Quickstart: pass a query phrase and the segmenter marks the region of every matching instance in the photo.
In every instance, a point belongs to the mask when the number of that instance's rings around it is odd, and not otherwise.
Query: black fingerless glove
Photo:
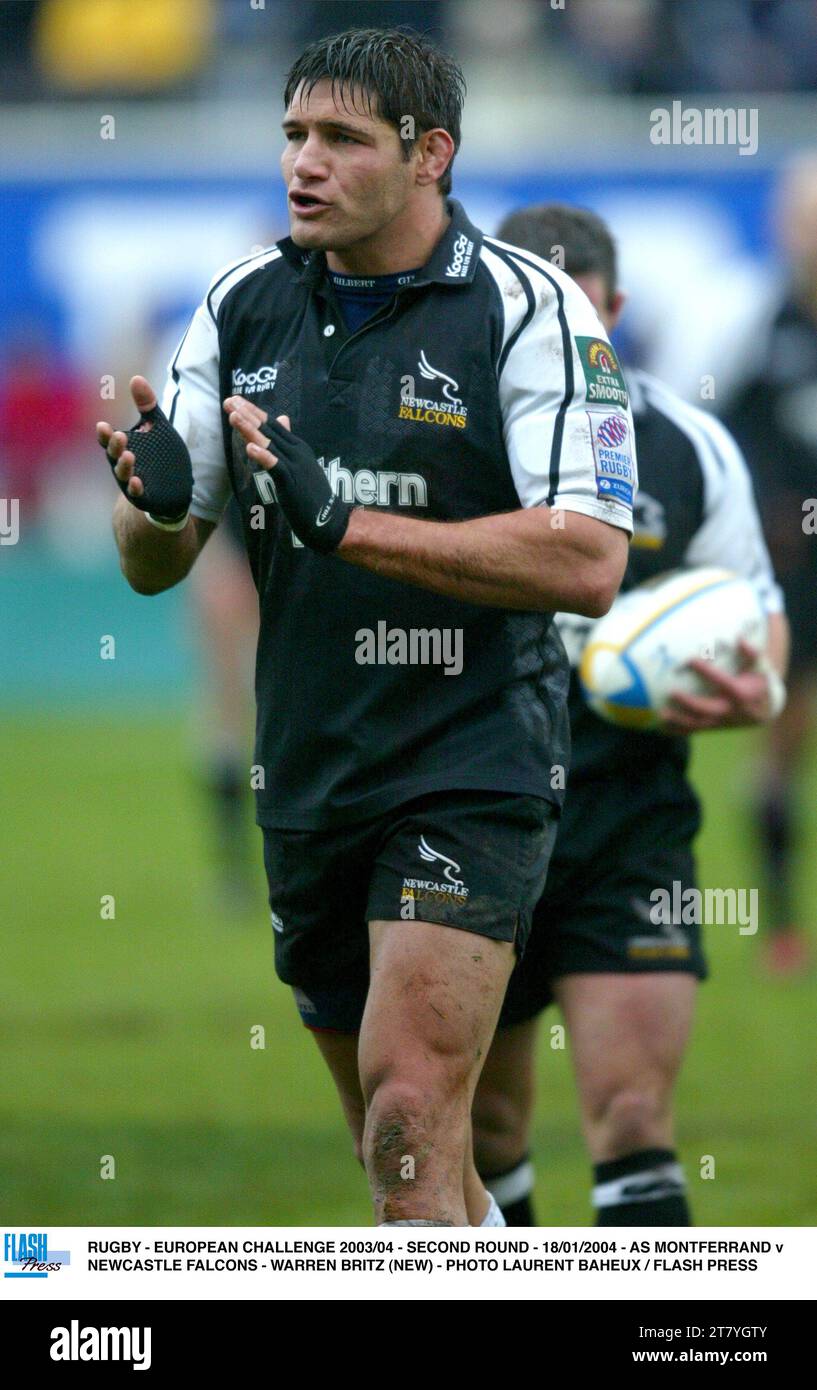
[[[151,429],[143,432],[136,425],[127,432],[127,448],[135,455],[133,475],[139,477],[145,490],[140,497],[131,496],[127,489],[128,485],[113,474],[119,486],[131,504],[164,522],[174,522],[182,520],[189,510],[192,498],[193,477],[191,459],[185,442],[173,427],[157,404],[152,410],[140,412],[140,423],[151,422]],[[107,452],[107,446],[103,445],[113,471],[116,461]]]
[[[279,502],[295,535],[306,546],[322,553],[330,553],[337,549],[346,531],[353,508],[335,493],[313,450],[308,444],[274,421],[260,425],[260,432],[270,440],[271,451],[279,461],[271,472]]]

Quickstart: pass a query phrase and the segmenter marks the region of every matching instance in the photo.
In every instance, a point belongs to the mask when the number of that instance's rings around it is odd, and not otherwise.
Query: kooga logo
[[[467,275],[474,246],[473,242],[462,232],[457,238],[453,247],[452,261],[446,268],[446,276],[450,278],[461,278]]]
[[[60,1326],[52,1328],[50,1358],[55,1361],[131,1361],[133,1370],[148,1370],[151,1365],[151,1328],[80,1327],[77,1319],[71,1321],[70,1327]]]

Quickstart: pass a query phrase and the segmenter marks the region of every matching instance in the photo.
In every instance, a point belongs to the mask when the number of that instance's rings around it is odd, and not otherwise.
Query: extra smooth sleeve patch
[[[610,343],[604,339],[576,334],[575,341],[584,374],[587,403],[591,405],[615,405],[626,409],[629,404],[629,397],[625,381],[616,355]]]

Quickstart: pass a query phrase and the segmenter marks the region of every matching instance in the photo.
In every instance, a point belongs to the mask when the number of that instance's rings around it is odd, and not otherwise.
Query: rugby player
[[[269,885],[276,964],[329,1066],[368,1176],[377,1223],[503,1224],[473,1167],[470,1115],[473,1094],[515,957],[525,943],[555,834],[567,758],[567,660],[550,616],[557,609],[600,616],[612,603],[626,564],[635,473],[628,451],[594,449],[588,422],[616,416],[631,436],[624,383],[606,355],[609,345],[591,304],[567,276],[533,257],[492,245],[449,197],[464,85],[458,65],[420,37],[399,31],[354,30],[313,43],[295,62],[286,81],[283,157],[292,236],[218,273],[172,361],[162,414],[144,377],[131,382],[142,425],[128,432],[97,427],[121,488],[113,522],[124,574],[138,593],[158,593],[185,577],[233,492],[262,606],[256,677],[258,716],[253,775]],[[463,652],[459,673],[433,658],[447,633]],[[192,470],[192,505],[176,483]],[[416,665],[405,653],[425,642]]]
[[[727,420],[744,451],[753,474],[770,551],[785,599],[792,635],[788,701],[780,719],[771,726],[766,742],[762,784],[755,809],[765,868],[764,894],[771,907],[765,922],[764,960],[770,974],[796,977],[814,967],[814,952],[808,934],[798,922],[795,898],[795,869],[804,846],[800,784],[806,744],[813,731],[817,672],[817,541],[815,537],[815,503],[817,462],[817,155],[811,152],[794,159],[783,178],[777,202],[778,232],[788,264],[787,280],[766,331],[753,334],[752,369],[727,410]]]
[[[690,1032],[697,981],[706,975],[698,925],[654,925],[651,916],[652,890],[696,885],[692,845],[700,823],[699,803],[687,779],[688,736],[698,731],[764,723],[783,700],[781,675],[755,669],[757,654],[747,647],[745,673],[730,678],[703,660],[691,663],[711,683],[712,693],[696,697],[678,694],[664,714],[665,734],[625,731],[601,720],[584,703],[574,673],[569,698],[572,739],[571,768],[559,836],[527,951],[512,976],[497,1032],[476,1092],[473,1116],[477,1167],[511,1225],[532,1225],[533,1170],[529,1156],[538,1016],[554,1000],[560,1005],[570,1036],[585,1138],[594,1167],[593,1200],[599,1225],[684,1225],[690,1222],[684,1177],[675,1149],[672,1105],[674,1087]],[[779,674],[784,668],[788,638],[780,591],[773,578],[745,462],[724,426],[641,371],[627,369],[639,462],[639,491],[624,589],[677,566],[716,565],[734,569],[755,584],[768,616],[768,660]],[[614,242],[604,222],[589,210],[544,204],[509,215],[498,237],[547,258],[556,257],[594,303],[608,332],[612,332],[623,309]],[[579,616],[557,615],[573,668],[578,664],[589,623]]]

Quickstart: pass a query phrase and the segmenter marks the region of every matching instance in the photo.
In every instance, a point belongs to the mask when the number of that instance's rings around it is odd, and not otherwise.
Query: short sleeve
[[[690,436],[696,444],[704,481],[704,518],[683,556],[687,566],[714,565],[735,571],[753,584],[767,613],[780,613],[784,607],[783,593],[776,581],[764,537],[748,466],[735,440],[719,421],[699,410],[690,429]]]
[[[161,408],[187,445],[191,458],[193,474],[192,514],[214,523],[218,522],[230,498],[231,488],[224,450],[221,419],[222,413],[219,388],[219,349],[217,328],[207,304],[203,303],[197,308],[169,366]]]
[[[523,278],[528,311],[514,324],[514,310],[506,314],[506,338],[499,364],[499,391],[506,447],[515,487],[523,507],[546,506],[585,514],[633,533],[632,513],[637,477],[633,423],[626,384],[616,355],[587,297],[567,276],[534,257],[512,258]]]

